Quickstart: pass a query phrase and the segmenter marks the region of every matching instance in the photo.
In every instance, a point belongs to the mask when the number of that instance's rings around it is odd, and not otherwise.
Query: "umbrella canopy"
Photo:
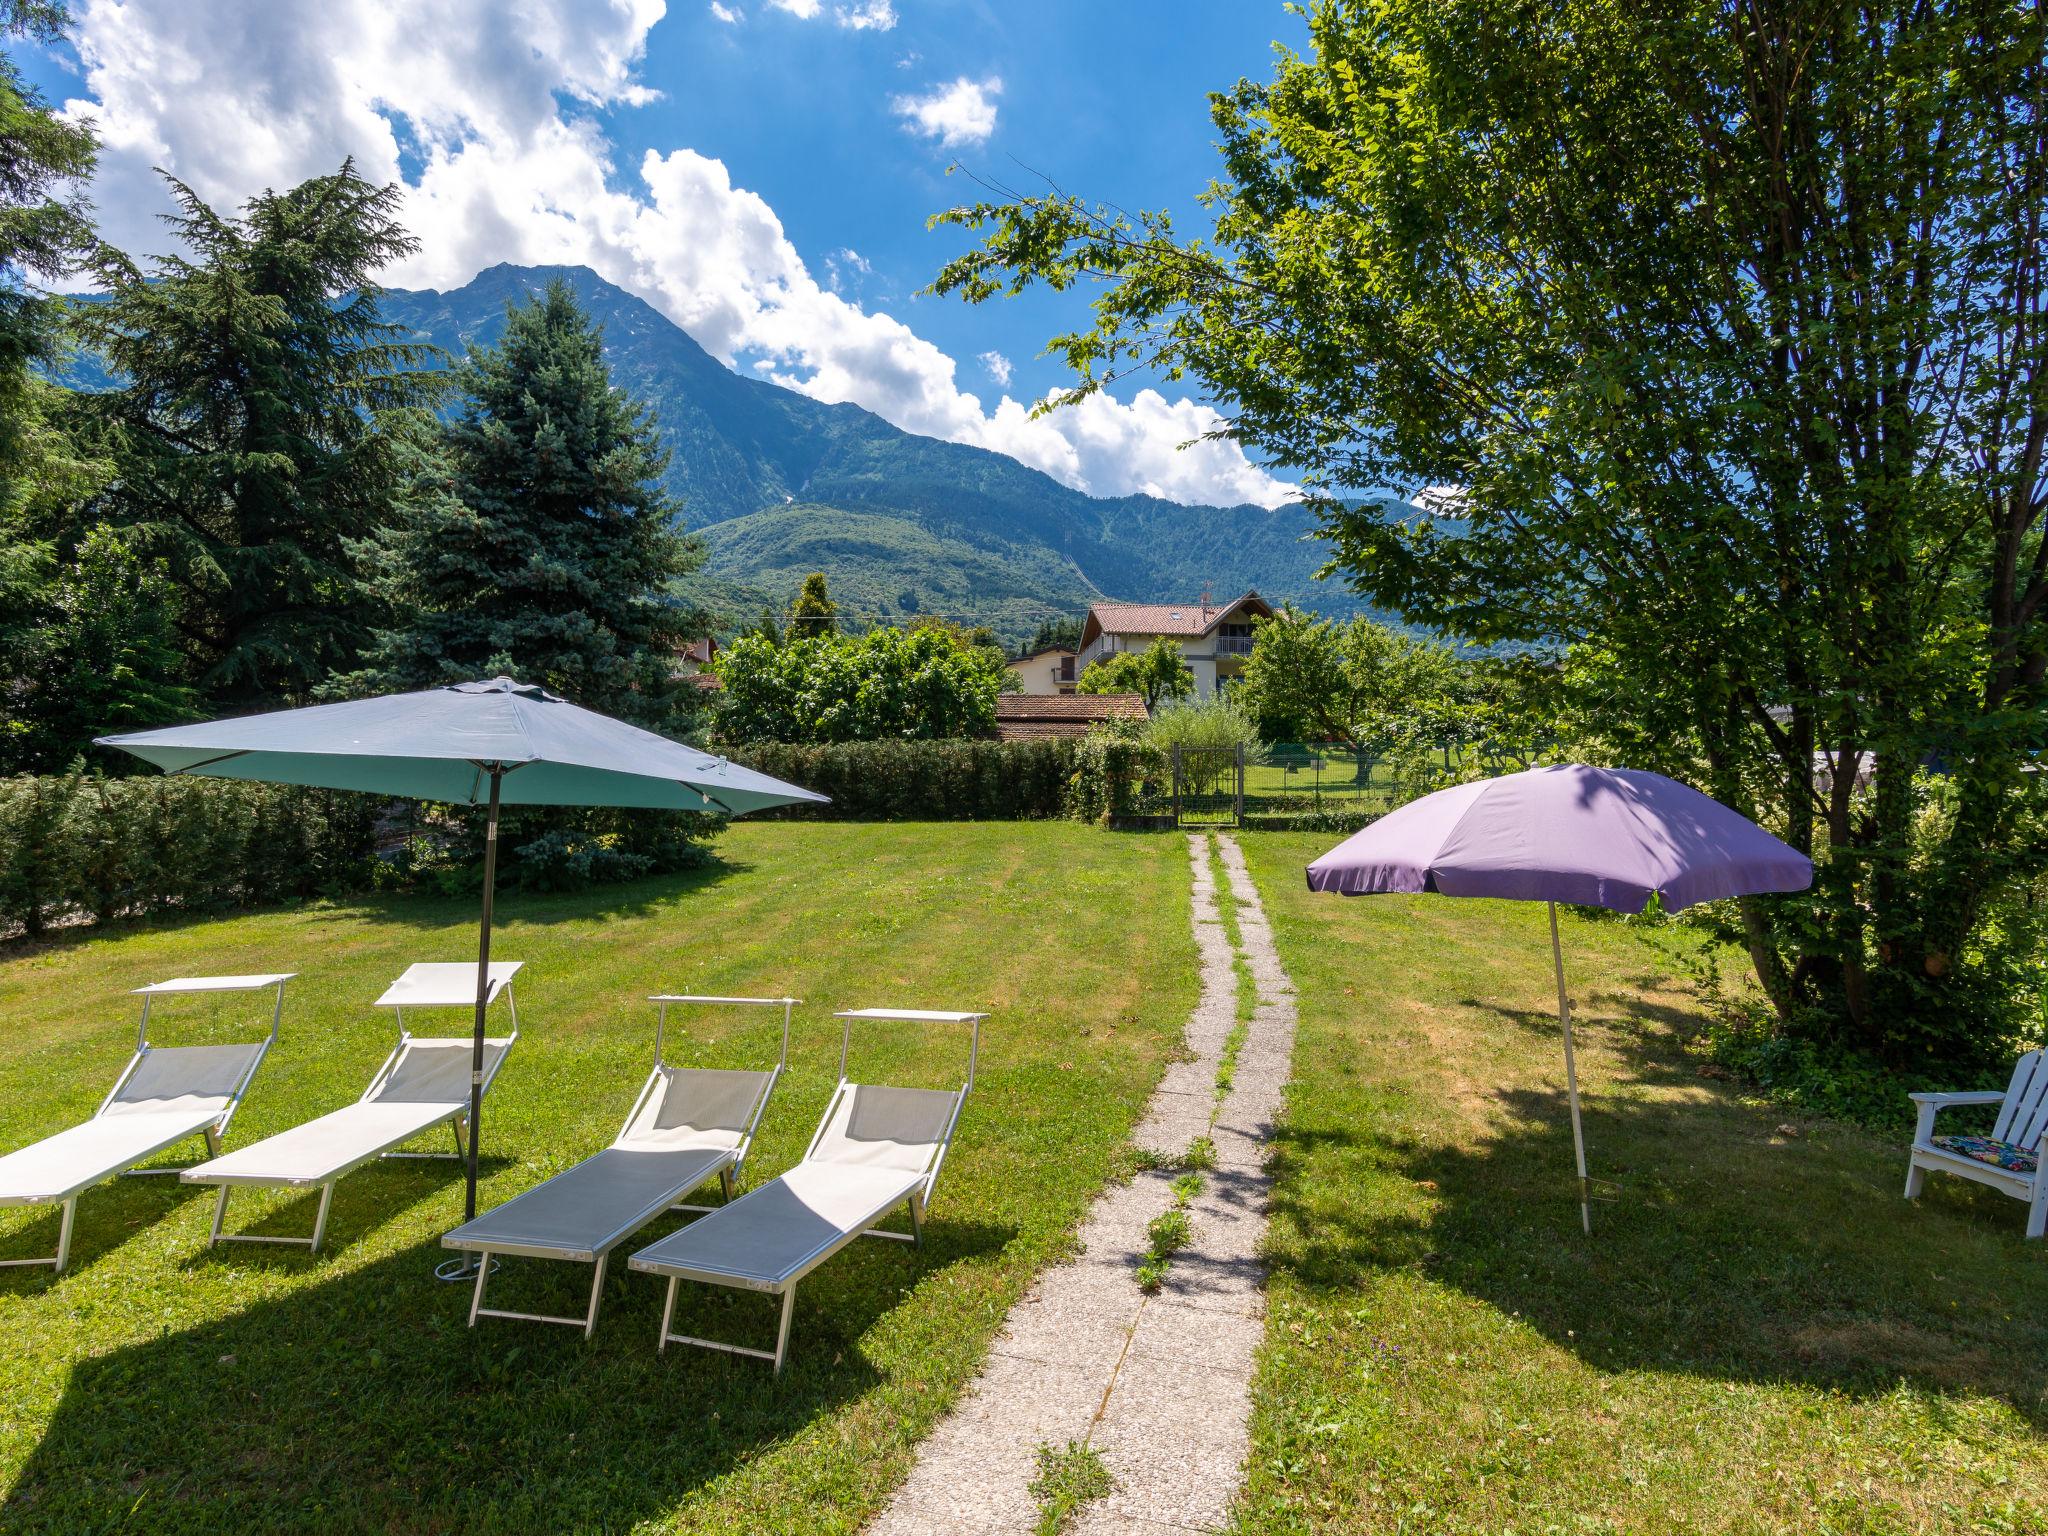
[[[1441,790],[1389,813],[1307,866],[1310,889],[1354,894],[1434,891],[1445,895],[1555,901],[1639,914],[1654,893],[1668,912],[1715,898],[1805,889],[1812,881],[1812,861],[1743,816],[1680,782],[1645,771],[1562,764]]]
[[[492,765],[502,769],[501,803],[670,809],[729,814],[826,798],[573,704],[537,686],[500,678],[420,691],[100,738],[100,744],[122,748],[170,772],[359,791],[456,804],[481,804],[487,799]]]
[[[498,822],[501,804],[650,808],[734,815],[781,804],[823,801],[827,798],[575,705],[535,685],[501,677],[408,693],[100,738],[97,744],[122,748],[173,773],[319,787],[487,807],[467,1148],[466,1220],[475,1216]],[[442,1267],[444,1278],[462,1278],[469,1260]]]
[[[1569,1011],[1556,912],[1558,901],[1639,914],[1654,894],[1668,912],[1710,899],[1805,889],[1812,880],[1811,860],[1729,808],[1672,779],[1644,771],[1561,764],[1449,788],[1410,803],[1382,817],[1306,867],[1310,890],[1344,894],[1421,893],[1546,901],[1549,918],[1584,1227],[1590,1232],[1589,1188]]]

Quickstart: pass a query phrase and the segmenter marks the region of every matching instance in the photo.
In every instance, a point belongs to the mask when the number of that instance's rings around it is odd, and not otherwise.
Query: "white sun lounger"
[[[861,1234],[921,1243],[923,1221],[966,1096],[972,1088],[983,1013],[868,1009],[838,1013],[843,1022],[839,1082],[803,1159],[788,1172],[630,1257],[630,1269],[669,1277],[658,1348],[674,1342],[772,1361],[778,1374],[785,1359],[797,1283]],[[972,1024],[968,1078],[957,1091],[862,1085],[846,1080],[847,1039],[854,1020]],[[767,1351],[672,1332],[678,1287],[684,1279],[782,1297],[775,1349]],[[898,1204],[907,1206],[912,1232],[883,1231],[873,1225]]]
[[[319,1252],[336,1181],[379,1157],[460,1157],[468,1105],[474,1046],[471,1037],[427,1038],[412,1036],[405,1026],[405,1008],[474,1008],[476,967],[467,963],[415,963],[376,1002],[396,1010],[400,1039],[358,1102],[181,1173],[185,1182],[220,1185],[209,1240],[302,1245]],[[267,1236],[223,1231],[230,1191],[238,1185],[322,1189],[311,1237]],[[486,1040],[483,1087],[486,1093],[519,1033],[511,980],[524,962],[494,962],[490,964],[488,1003],[504,993],[511,1016],[511,1034]],[[443,1123],[454,1128],[455,1153],[400,1152],[394,1149]]]
[[[443,1245],[477,1253],[477,1276],[468,1321],[472,1328],[480,1316],[580,1325],[588,1338],[595,1329],[611,1250],[670,1208],[706,1212],[714,1207],[680,1204],[683,1196],[716,1174],[730,1203],[761,1116],[786,1063],[792,999],[659,995],[655,1064],[613,1145],[445,1235]],[[765,1071],[693,1069],[665,1065],[663,1051],[668,1010],[673,1004],[781,1007],[784,1012],[781,1053],[776,1067]],[[578,1317],[501,1310],[482,1306],[493,1254],[593,1263],[595,1267],[586,1314]]]
[[[135,989],[143,1000],[136,1050],[93,1118],[0,1159],[0,1207],[62,1203],[58,1245],[54,1257],[0,1261],[2,1267],[49,1264],[60,1274],[67,1263],[77,1198],[86,1189],[123,1173],[171,1173],[175,1168],[139,1170],[136,1166],[187,1137],[201,1137],[209,1155],[214,1153],[252,1076],[277,1038],[285,984],[293,973],[175,979]],[[152,1003],[161,998],[202,993],[257,991],[275,991],[269,1035],[255,1044],[169,1047],[151,1045],[148,1037]]]

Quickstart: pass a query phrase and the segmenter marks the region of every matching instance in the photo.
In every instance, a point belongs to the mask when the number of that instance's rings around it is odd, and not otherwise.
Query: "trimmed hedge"
[[[0,930],[39,934],[54,923],[178,911],[218,910],[365,888],[371,883],[376,820],[385,803],[375,797],[241,782],[160,777],[110,778],[81,774],[0,779]]]
[[[790,807],[762,814],[828,820],[1012,820],[1056,818],[1065,814],[1077,743],[1070,740],[997,741],[900,739],[825,744],[749,743],[723,748],[738,763],[830,797],[830,805]]]
[[[481,832],[476,816],[427,816],[424,841],[378,861],[376,829],[392,803],[383,797],[224,780],[76,775],[0,778],[0,936],[42,933],[54,925],[172,912],[203,912],[426,883],[457,891],[475,885]],[[814,745],[758,743],[730,749],[735,761],[832,797],[829,806],[794,807],[756,814],[840,820],[1019,820],[1067,817],[1122,825],[1165,807],[1166,759],[1144,743],[1100,733],[1080,740],[892,740]],[[508,809],[501,830],[501,881],[531,889],[555,889],[678,869],[703,861],[712,818],[645,812]]]
[[[736,762],[829,796],[829,805],[793,807],[759,814],[829,820],[1012,820],[1074,817],[1092,822],[1142,812],[1160,792],[1165,760],[1154,748],[1098,733],[1082,739],[988,740],[890,740],[825,744],[747,743],[723,748]]]

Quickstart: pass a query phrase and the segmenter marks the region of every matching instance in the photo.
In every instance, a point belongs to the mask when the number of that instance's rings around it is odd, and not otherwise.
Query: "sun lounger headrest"
[[[260,1044],[149,1048],[106,1106],[105,1114],[191,1110],[224,1110],[265,1048]]]
[[[665,1069],[660,1090],[651,1095],[623,1139],[634,1144],[673,1144],[737,1146],[753,1122],[755,1113],[775,1074],[764,1070]]]
[[[409,1039],[392,1070],[372,1096],[377,1103],[453,1103],[468,1100],[474,1043],[466,1039]],[[485,1042],[484,1071],[487,1081],[509,1045],[509,1040],[491,1039]]]
[[[944,1138],[961,1097],[959,1092],[850,1084],[810,1154],[811,1160],[853,1165],[886,1167],[915,1172],[927,1169]]]

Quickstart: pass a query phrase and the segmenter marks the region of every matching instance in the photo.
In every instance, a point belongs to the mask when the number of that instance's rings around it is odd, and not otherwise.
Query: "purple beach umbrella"
[[[1802,890],[1812,883],[1812,861],[1736,812],[1671,778],[1639,771],[1563,764],[1447,788],[1390,812],[1307,866],[1310,890],[1344,894],[1419,893],[1546,901],[1549,917],[1584,1227],[1590,1233],[1589,1190],[1570,1021],[1556,914],[1557,902],[1639,914],[1654,894],[1667,912],[1716,898]]]

